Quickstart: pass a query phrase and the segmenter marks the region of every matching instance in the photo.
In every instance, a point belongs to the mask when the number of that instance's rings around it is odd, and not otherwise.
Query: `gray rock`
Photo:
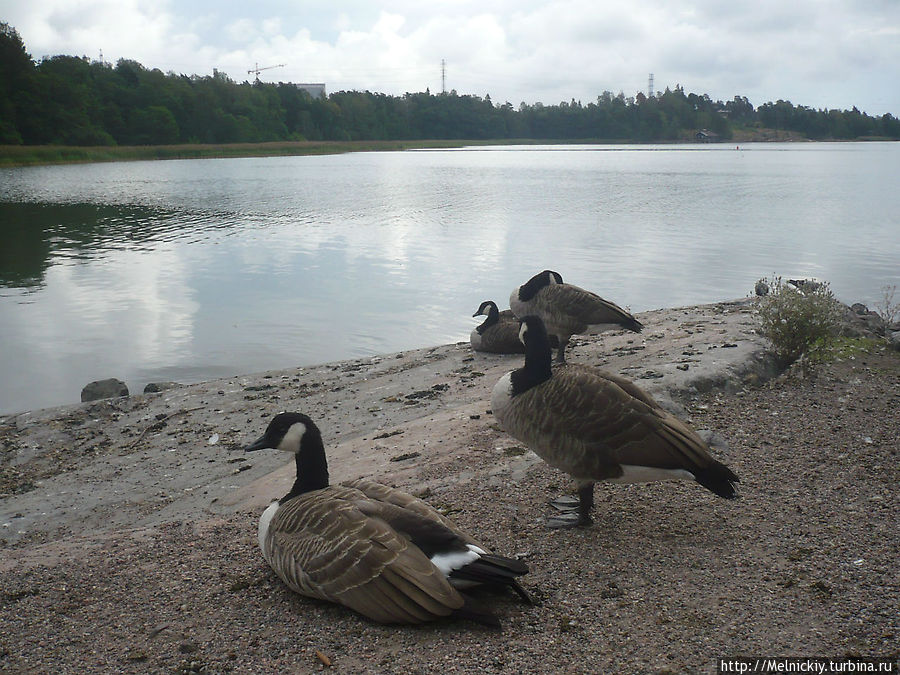
[[[720,451],[727,451],[729,446],[727,440],[720,434],[714,430],[710,429],[698,429],[697,432],[700,436],[710,447]]]
[[[900,331],[890,331],[887,335],[887,339],[890,346],[895,350],[900,351]]]
[[[761,279],[756,282],[755,287],[755,294],[760,297],[768,295],[770,289],[768,285],[765,280]]]
[[[841,327],[838,333],[845,337],[886,337],[886,322],[878,313],[870,310],[862,303],[855,303],[850,307],[844,307]]]
[[[128,397],[129,391],[125,383],[115,378],[110,378],[91,382],[82,389],[81,394],[81,401],[85,402],[108,398],[121,397]]]
[[[157,393],[182,386],[180,383],[174,382],[152,382],[147,384],[143,390],[143,394],[153,393]]]

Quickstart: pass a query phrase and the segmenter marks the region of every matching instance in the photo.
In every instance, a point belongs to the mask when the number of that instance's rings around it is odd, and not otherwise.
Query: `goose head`
[[[327,464],[321,433],[316,424],[307,416],[301,413],[291,413],[285,412],[277,415],[271,420],[264,434],[244,449],[248,452],[269,448],[294,453],[297,470],[297,478],[291,491],[281,502],[299,494],[326,487],[329,483]]]
[[[491,301],[482,302],[477,311],[473,314],[473,318],[479,316],[486,316],[490,317],[491,315],[495,314],[499,315],[499,310],[495,302]]]
[[[483,315],[487,317],[484,322],[475,329],[480,335],[489,327],[499,322],[499,311],[497,305],[492,301],[486,301],[481,303],[479,309],[473,314],[473,318],[479,316]]]

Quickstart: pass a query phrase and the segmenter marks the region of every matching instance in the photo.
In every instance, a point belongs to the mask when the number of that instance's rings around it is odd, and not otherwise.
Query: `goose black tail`
[[[477,560],[459,569],[453,571],[450,575],[451,580],[467,581],[489,586],[508,586],[529,604],[533,604],[531,597],[518,582],[516,577],[526,574],[529,570],[526,564],[520,560],[488,554],[482,556]]]
[[[638,333],[642,332],[644,325],[637,320],[630,316],[619,324],[626,329],[634,332]]]
[[[717,495],[727,499],[734,499],[739,496],[735,484],[740,481],[737,475],[722,463],[714,461],[711,465],[702,470],[694,472],[696,481]]]

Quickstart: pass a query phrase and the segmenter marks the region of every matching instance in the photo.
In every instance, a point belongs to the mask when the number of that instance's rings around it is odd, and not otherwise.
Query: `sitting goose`
[[[494,555],[421,500],[393,488],[363,479],[330,486],[324,447],[320,431],[308,416],[298,413],[280,413],[272,419],[264,435],[246,448],[247,452],[271,447],[295,453],[297,479],[289,493],[266,508],[259,521],[259,544],[264,558],[289,588],[298,593],[344,605],[378,622],[415,624],[448,616],[464,618],[499,627],[498,618],[458,590],[479,584],[509,586],[527,601],[531,600],[515,578],[529,571],[522,561]]]
[[[635,332],[641,332],[643,325],[625,310],[593,293],[574,285],[563,283],[561,275],[556,271],[544,270],[513,291],[510,297],[510,306],[514,314],[520,318],[530,315],[539,316],[543,321],[549,334],[557,337],[559,341],[557,363],[565,363],[565,349],[572,334],[593,333],[617,327],[622,327]]]
[[[566,514],[547,520],[550,527],[567,527],[590,524],[594,482],[603,481],[626,483],[681,478],[695,480],[719,496],[730,499],[737,496],[734,484],[740,480],[730,469],[710,456],[708,446],[690,426],[662,408],[652,397],[626,378],[585,366],[565,365],[551,368],[551,352],[543,321],[531,315],[522,319],[520,335],[526,347],[525,366],[502,376],[493,389],[491,401],[493,414],[508,433],[529,446],[547,463],[571,475],[578,484],[579,500],[557,500],[554,505]]]
[[[483,315],[487,316],[484,322],[471,331],[470,342],[473,349],[477,351],[506,354],[519,353],[524,353],[524,346],[519,339],[519,323],[510,310],[499,311],[497,305],[492,301],[484,301],[473,315],[475,317]]]

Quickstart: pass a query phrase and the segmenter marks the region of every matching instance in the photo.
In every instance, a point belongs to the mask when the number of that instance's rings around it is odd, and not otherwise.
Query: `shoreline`
[[[713,454],[740,475],[740,500],[722,500],[690,482],[598,486],[594,525],[570,531],[548,531],[542,524],[548,498],[571,488],[570,482],[500,430],[489,411],[489,392],[501,373],[519,366],[523,357],[474,354],[466,343],[218,380],[165,391],[0,417],[5,468],[18,466],[20,494],[7,492],[17,477],[5,473],[0,505],[0,669],[15,672],[229,672],[456,673],[624,672],[715,673],[717,658],[743,654],[897,658],[899,586],[895,559],[900,540],[900,516],[895,507],[900,468],[900,357],[882,346],[823,366],[811,377],[794,370],[778,375],[756,330],[753,299],[639,313],[645,332],[577,336],[567,358],[625,374],[699,428],[710,431]],[[285,409],[308,412],[322,429],[333,483],[364,475],[422,496],[494,550],[524,559],[532,570],[522,581],[538,603],[529,607],[507,595],[487,597],[504,620],[502,633],[459,621],[415,627],[376,625],[341,607],[302,598],[286,589],[258,554],[255,525],[265,504],[287,491],[295,465],[279,452],[244,454],[241,447],[261,434],[272,414]]]
[[[185,144],[154,146],[0,146],[0,168],[11,168],[105,162],[143,161],[183,159],[211,159],[302,156],[357,152],[453,149],[474,146],[528,145],[671,145],[683,144],[700,146],[757,143],[846,143],[899,142],[890,138],[876,138],[811,140],[792,132],[771,130],[761,130],[753,133],[736,133],[732,139],[708,143],[692,139],[662,140],[650,142],[627,140],[577,139],[562,141],[555,139],[505,139],[475,140],[455,139],[368,141],[276,141],[253,143],[209,144]]]
[[[491,389],[502,374],[521,365],[522,356],[475,353],[466,342],[358,359],[244,375],[179,386],[156,394],[141,394],[0,416],[0,437],[8,449],[0,491],[0,523],[15,523],[0,534],[0,542],[43,541],[57,530],[77,534],[98,524],[151,523],[200,511],[221,515],[249,505],[258,506],[291,479],[272,475],[283,462],[275,453],[245,461],[239,448],[264,429],[269,417],[283,410],[305,412],[318,422],[335,461],[331,477],[337,481],[368,475],[375,479],[416,469],[429,458],[424,452],[404,447],[426,444],[430,427],[449,427],[476,414],[486,418]],[[778,374],[763,338],[756,334],[752,300],[748,299],[699,306],[656,310],[637,315],[647,328],[640,334],[617,331],[595,336],[574,336],[570,348],[573,361],[593,364],[631,378],[669,407],[699,392],[740,388],[745,381],[758,382]],[[129,497],[115,496],[115,482],[124,480],[132,488]],[[417,461],[391,462],[392,456],[418,452]],[[395,434],[388,442],[373,441],[378,434]],[[418,433],[395,433],[416,424]],[[151,478],[160,471],[169,478],[162,482]],[[352,471],[343,461],[353,459]]]

